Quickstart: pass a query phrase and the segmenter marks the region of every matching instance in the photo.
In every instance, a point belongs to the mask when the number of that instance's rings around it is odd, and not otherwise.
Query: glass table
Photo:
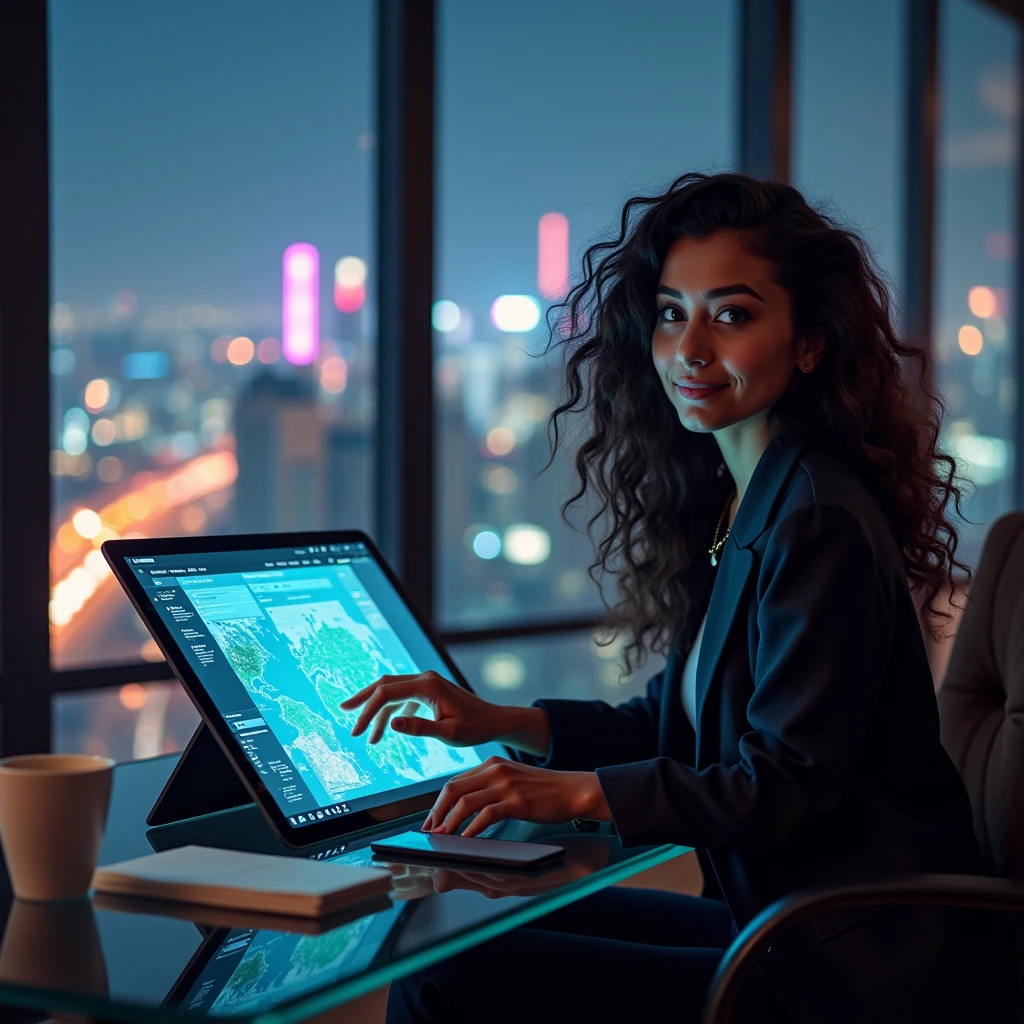
[[[496,869],[392,864],[392,895],[323,923],[159,905],[103,895],[62,904],[36,904],[13,900],[5,871],[0,879],[0,919],[4,924],[0,956],[0,1003],[57,1014],[76,1013],[104,1020],[179,1021],[207,1016],[272,1024],[290,1024],[337,1007],[436,961],[469,948],[646,869],[688,852],[688,848],[673,846],[624,849],[611,832],[581,833],[570,825],[548,827],[508,821],[500,832],[504,837],[554,842],[567,848],[564,862],[543,872],[503,873]],[[144,820],[177,759],[173,756],[117,766],[101,864],[107,864],[190,843],[333,860],[360,865],[371,864],[370,840],[419,826],[423,813],[338,844],[293,851],[282,845],[253,805],[149,830]]]

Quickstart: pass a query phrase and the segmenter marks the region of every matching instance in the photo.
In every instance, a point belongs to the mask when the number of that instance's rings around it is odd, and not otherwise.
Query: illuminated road
[[[52,653],[55,667],[62,668],[141,659],[160,660],[144,626],[112,576],[98,548],[103,541],[120,537],[170,536],[191,532],[209,532],[210,521],[225,504],[226,494],[237,478],[237,464],[234,454],[226,451],[203,455],[166,472],[137,474],[127,492],[97,510],[79,506],[56,531],[50,554],[52,588],[50,608]]]

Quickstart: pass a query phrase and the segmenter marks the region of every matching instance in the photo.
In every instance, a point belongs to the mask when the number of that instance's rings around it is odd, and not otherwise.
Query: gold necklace
[[[712,567],[716,567],[718,563],[718,556],[730,534],[731,530],[731,524],[727,528],[725,533],[719,541],[718,534],[726,514],[732,503],[733,495],[731,494],[720,515],[716,525],[713,543],[709,551]]]

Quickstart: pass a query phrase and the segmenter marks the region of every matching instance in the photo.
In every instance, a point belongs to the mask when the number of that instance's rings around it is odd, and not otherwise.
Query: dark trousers
[[[386,1024],[528,1021],[532,1024],[616,1021],[670,1022],[678,1024],[698,1023],[709,982],[722,955],[737,932],[727,906],[720,901],[643,889],[608,888],[460,955],[391,984]],[[792,1021],[756,969],[745,986],[735,1021],[782,1022]]]

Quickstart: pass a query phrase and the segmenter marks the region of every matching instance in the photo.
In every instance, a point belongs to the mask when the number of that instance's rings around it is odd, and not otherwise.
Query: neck
[[[714,433],[725,463],[733,479],[736,488],[737,496],[731,510],[733,516],[743,498],[759,459],[770,442],[766,413],[740,422]]]

